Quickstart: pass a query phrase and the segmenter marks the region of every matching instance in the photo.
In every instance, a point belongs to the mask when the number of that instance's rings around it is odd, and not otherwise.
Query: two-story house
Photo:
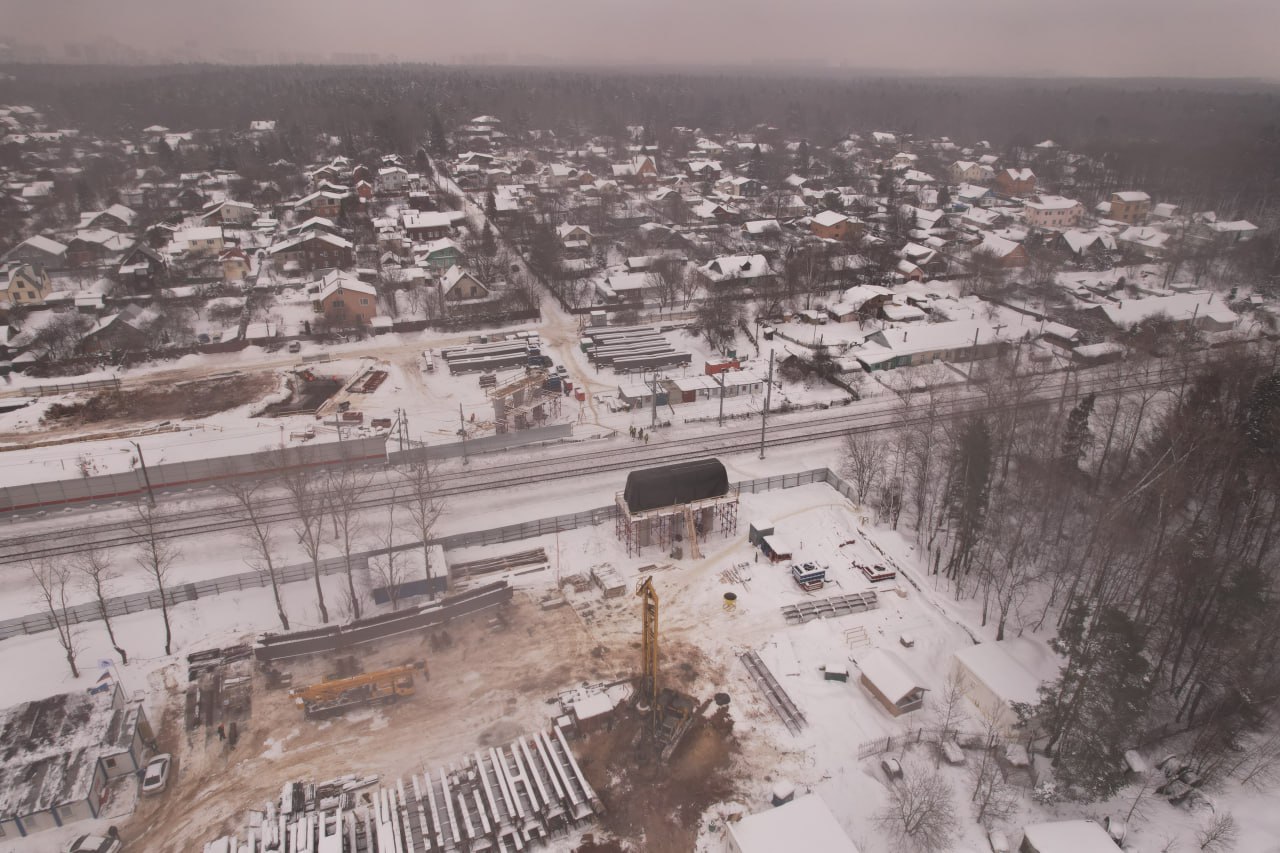
[[[994,180],[994,186],[997,192],[1007,196],[1023,197],[1033,194],[1036,188],[1036,176],[1030,168],[1006,168],[996,173]]]
[[[5,293],[10,305],[38,305],[43,303],[45,297],[51,292],[52,288],[49,276],[42,267],[28,263],[22,263],[13,267],[8,273]]]
[[[1120,191],[1112,193],[1107,218],[1130,225],[1142,225],[1146,222],[1151,210],[1151,198],[1146,192],[1138,191]]]
[[[323,315],[328,323],[341,327],[367,325],[377,312],[377,292],[373,285],[363,282],[346,273],[334,272],[324,277],[312,291],[312,302],[315,312]]]

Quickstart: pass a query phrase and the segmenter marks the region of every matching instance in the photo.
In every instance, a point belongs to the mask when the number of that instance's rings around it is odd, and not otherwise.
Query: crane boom
[[[641,696],[649,702],[651,715],[656,728],[659,713],[658,658],[659,651],[658,640],[659,599],[653,584],[652,576],[648,576],[638,585],[636,595],[642,599],[642,663]]]
[[[414,673],[421,673],[424,678],[428,678],[425,660],[413,663],[339,679],[333,679],[290,691],[290,695],[309,717],[341,712],[347,708],[367,704],[394,701],[401,697],[414,695]]]

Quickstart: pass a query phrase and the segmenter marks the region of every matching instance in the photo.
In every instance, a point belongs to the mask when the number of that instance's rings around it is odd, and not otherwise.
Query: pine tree
[[[437,157],[443,157],[447,156],[447,141],[443,124],[438,113],[433,112],[430,121],[430,143],[431,153]]]
[[[496,243],[490,223],[486,221],[483,227],[481,238],[481,254],[486,258],[492,258],[496,253]]]
[[[801,140],[797,146],[796,159],[796,169],[797,173],[803,176],[807,175],[810,167],[810,154],[807,141]]]
[[[1107,608],[1093,618],[1089,607],[1083,602],[1072,605],[1052,646],[1066,660],[1057,679],[1040,687],[1040,701],[1034,712],[1047,734],[1046,753],[1052,755],[1058,783],[1077,798],[1093,800],[1109,798],[1127,782],[1122,753],[1130,748],[1149,707],[1153,683],[1150,665],[1145,655],[1145,636],[1139,625],[1120,609]],[[1020,716],[1027,718],[1034,710],[1024,706],[1017,708]]]
[[[489,191],[486,196],[485,207],[485,217],[491,220],[497,217],[496,197],[493,192]]]
[[[954,579],[969,571],[974,552],[984,530],[990,495],[990,484],[992,469],[992,445],[989,431],[984,419],[976,418],[967,423],[959,440],[952,464],[947,501],[955,535],[955,542],[947,570],[948,577]]]
[[[1084,454],[1092,440],[1092,435],[1089,423],[1096,398],[1092,393],[1084,397],[1069,413],[1062,438],[1059,461],[1065,471],[1078,471]]]

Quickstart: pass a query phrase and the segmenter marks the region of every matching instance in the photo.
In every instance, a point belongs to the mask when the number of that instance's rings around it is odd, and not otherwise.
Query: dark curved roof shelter
[[[635,513],[725,496],[729,490],[728,474],[719,459],[705,459],[629,472],[623,496],[630,513]]]

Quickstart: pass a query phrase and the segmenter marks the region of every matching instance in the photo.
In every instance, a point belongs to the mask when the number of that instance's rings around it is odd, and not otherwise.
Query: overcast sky
[[[1280,0],[644,0],[216,0],[0,0],[0,36],[12,45],[43,44],[55,60],[67,56],[67,44],[121,44],[162,56],[184,55],[204,59],[321,59],[337,54],[375,54],[405,61],[652,65],[810,64],[929,73],[1120,76],[1249,77],[1280,79],[1280,54],[1274,43],[1280,31]]]

